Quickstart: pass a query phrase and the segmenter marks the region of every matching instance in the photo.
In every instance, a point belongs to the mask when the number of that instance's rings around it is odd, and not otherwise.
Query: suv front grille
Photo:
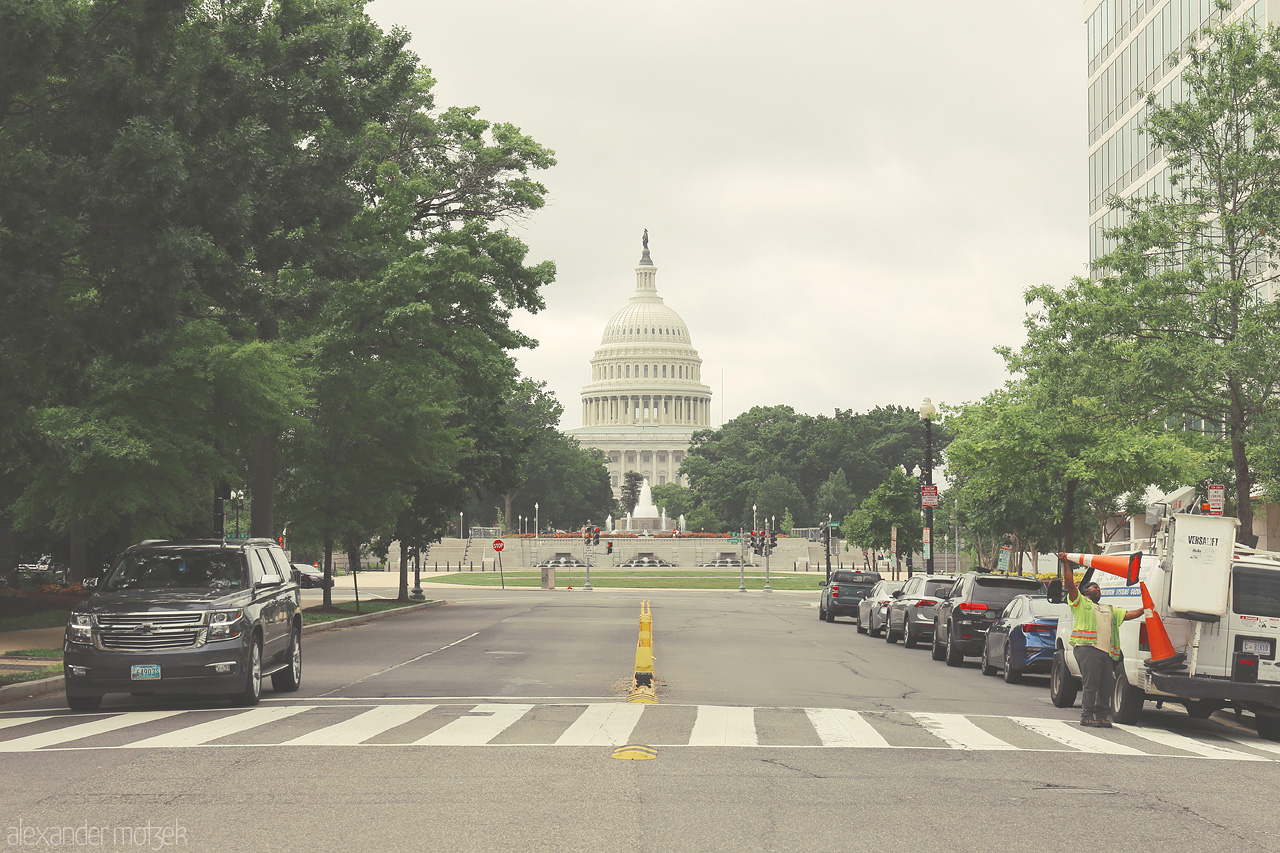
[[[205,614],[202,610],[164,613],[106,614],[97,616],[99,644],[102,649],[120,651],[146,651],[187,648],[200,644]]]

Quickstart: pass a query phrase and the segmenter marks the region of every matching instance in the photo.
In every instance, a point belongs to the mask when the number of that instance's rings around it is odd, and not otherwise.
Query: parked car
[[[1017,595],[1006,607],[999,618],[987,631],[981,659],[983,675],[994,675],[1003,669],[1005,682],[1016,683],[1024,673],[1048,673],[1051,669],[1055,647],[1058,618],[1068,607],[1065,603],[1054,603],[1045,598],[1032,595]]]
[[[1046,595],[1045,585],[1035,578],[994,573],[969,572],[960,576],[951,592],[935,609],[932,646],[933,660],[945,660],[948,666],[961,666],[964,656],[976,656],[982,653],[987,631],[1012,599],[1021,594]]]
[[[292,567],[297,573],[301,588],[331,588],[335,585],[332,577],[326,584],[323,570],[307,564],[293,563]]]
[[[838,570],[833,572],[829,582],[825,580],[820,582],[821,589],[819,607],[819,618],[832,623],[837,616],[852,616],[858,620],[858,604],[881,579],[880,573],[855,570]]]
[[[96,711],[106,693],[224,694],[240,705],[255,705],[259,701],[263,677],[270,675],[276,691],[296,691],[300,685],[302,625],[299,588],[284,552],[272,539],[252,539],[230,542],[222,540],[148,541],[125,550],[102,579],[84,582],[95,594],[70,614],[63,647],[66,701],[72,711]]]
[[[901,588],[904,582],[900,580],[880,580],[858,604],[857,631],[868,635],[879,638],[887,621],[888,607],[892,599],[892,593]]]
[[[932,635],[934,623],[934,608],[955,582],[955,577],[948,575],[933,575],[917,574],[907,580],[901,589],[894,592],[889,606],[885,628],[885,640],[892,644],[903,638],[906,648],[914,648],[919,641]]]

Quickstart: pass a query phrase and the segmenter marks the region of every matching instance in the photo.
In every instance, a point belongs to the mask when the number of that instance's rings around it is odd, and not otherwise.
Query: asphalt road
[[[926,648],[912,650],[857,634],[851,621],[819,622],[814,595],[794,593],[479,590],[435,587],[427,595],[449,598],[448,605],[307,637],[303,688],[295,694],[266,693],[258,709],[232,709],[217,700],[151,702],[142,697],[110,696],[98,715],[70,715],[57,695],[0,710],[4,836],[14,849],[52,849],[97,831],[103,848],[201,850],[551,850],[987,850],[1013,846],[1066,851],[1083,832],[1099,850],[1280,851],[1280,818],[1272,807],[1280,782],[1280,749],[1226,714],[1195,721],[1174,707],[1149,711],[1139,725],[1098,732],[1078,727],[1079,710],[1053,708],[1043,678],[1012,685],[979,674],[976,659],[957,669],[932,661]],[[641,599],[651,601],[659,705],[623,702],[633,664]],[[643,744],[657,752],[652,761],[613,758],[621,744]]]

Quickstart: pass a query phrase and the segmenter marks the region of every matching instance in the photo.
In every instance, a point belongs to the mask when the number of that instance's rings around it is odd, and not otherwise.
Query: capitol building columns
[[[676,481],[688,485],[678,473],[694,431],[711,427],[711,389],[700,381],[701,360],[683,319],[657,295],[657,269],[650,256],[646,230],[641,259],[635,270],[635,290],[629,301],[609,319],[591,362],[591,382],[582,388],[582,428],[568,431],[584,446],[600,448],[607,455],[611,482],[617,496],[626,473],[633,470],[648,478],[653,486]]]

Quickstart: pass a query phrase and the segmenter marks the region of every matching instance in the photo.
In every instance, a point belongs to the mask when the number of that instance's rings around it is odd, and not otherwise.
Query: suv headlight
[[[243,610],[223,610],[221,611],[212,611],[209,616],[209,626],[207,638],[211,641],[233,639],[241,635],[243,628],[242,620]]]
[[[67,627],[67,635],[69,642],[80,644],[91,645],[93,641],[93,620],[90,614],[73,612],[69,619]]]

